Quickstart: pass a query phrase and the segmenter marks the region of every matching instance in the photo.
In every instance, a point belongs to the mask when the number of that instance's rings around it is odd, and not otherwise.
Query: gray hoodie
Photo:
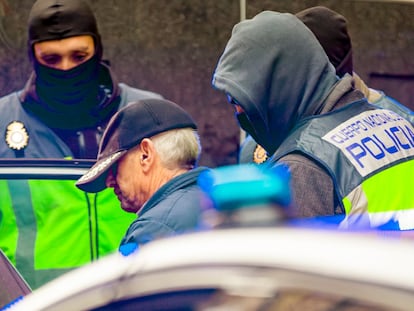
[[[232,35],[219,61],[213,77],[212,83],[214,87],[235,99],[245,112],[248,126],[240,124],[269,154],[273,154],[294,127],[306,117],[325,113],[357,99],[363,98],[362,94],[352,88],[352,78],[348,76],[339,81],[334,68],[323,49],[313,34],[298,18],[291,14],[263,11],[252,19],[241,22],[233,28]],[[331,215],[343,213],[335,198],[333,181],[326,171],[314,161],[300,154],[291,154],[279,160],[289,164],[292,176],[291,181],[293,198],[298,209],[296,215],[303,216]]]
[[[256,141],[265,148],[268,153],[272,154],[294,126],[305,117],[319,113],[321,109],[321,104],[337,81],[334,69],[319,43],[307,27],[292,14],[264,11],[252,19],[241,22],[233,28],[232,35],[220,59],[213,77],[213,86],[231,96],[235,99],[245,111],[257,134]]]

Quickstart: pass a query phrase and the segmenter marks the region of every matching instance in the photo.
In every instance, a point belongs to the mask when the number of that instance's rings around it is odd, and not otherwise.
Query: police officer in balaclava
[[[161,97],[160,95],[128,86],[117,82],[107,62],[102,60],[103,48],[95,16],[87,3],[81,0],[39,0],[34,3],[29,15],[28,26],[28,54],[33,67],[33,71],[23,91],[11,94],[0,99],[0,107],[2,111],[0,118],[0,130],[4,128],[6,144],[0,146],[0,157],[96,158],[100,136],[109,118],[121,107],[131,101],[151,97]]]

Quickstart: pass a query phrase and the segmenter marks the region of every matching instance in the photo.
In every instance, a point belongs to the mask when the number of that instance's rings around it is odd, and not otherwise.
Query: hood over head
[[[296,13],[296,15],[314,34],[325,51],[329,59],[336,69],[337,75],[341,77],[348,73],[352,76],[353,72],[352,49],[351,39],[348,33],[347,26],[347,22],[344,16],[324,6],[315,6]]]
[[[70,37],[82,35],[90,35],[94,38],[96,54],[99,60],[102,58],[103,50],[101,39],[98,29],[96,19],[92,10],[86,2],[82,0],[37,0],[33,5],[29,14],[28,27],[28,53],[31,60],[34,61],[33,46],[37,42],[53,40],[58,40]]]
[[[232,34],[218,63],[214,74],[212,83],[215,88],[234,98],[244,110],[256,135],[252,135],[256,142],[263,146],[268,153],[272,154],[286,137],[295,125],[305,117],[320,113],[324,100],[338,79],[335,74],[335,70],[323,49],[313,34],[299,19],[291,14],[265,11],[260,13],[251,19],[240,22],[233,29]]]

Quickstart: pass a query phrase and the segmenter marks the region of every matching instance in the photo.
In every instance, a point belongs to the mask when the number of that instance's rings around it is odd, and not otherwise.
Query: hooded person
[[[24,88],[0,98],[0,130],[3,134],[0,149],[0,158],[12,158],[95,159],[102,134],[111,116],[132,101],[149,98],[163,98],[159,94],[135,88],[118,82],[107,63],[102,60],[103,48],[95,17],[90,7],[83,0],[37,0],[33,5],[28,18],[28,54],[33,70]],[[0,246],[33,289],[70,270],[88,263],[116,250],[123,233],[131,221],[131,215],[113,209],[113,205],[119,203],[110,191],[87,195],[75,188],[72,180],[52,180],[42,183],[37,183],[26,180],[15,180],[4,184],[0,209]]]
[[[413,128],[409,121],[389,110],[381,110],[368,103],[361,92],[353,88],[353,79],[349,74],[339,79],[325,52],[311,31],[293,14],[264,11],[252,18],[235,25],[230,38],[219,60],[213,75],[212,86],[227,96],[228,101],[234,106],[240,126],[271,156],[266,165],[285,163],[290,167],[292,192],[295,216],[304,217],[331,216],[340,215],[340,227],[377,227],[391,224],[401,229],[414,229],[414,223],[410,221],[414,204],[408,185],[414,170],[414,142],[412,138]]]
[[[354,77],[354,87],[362,92],[369,102],[383,108],[389,109],[399,114],[408,119],[414,124],[414,113],[407,107],[403,105],[396,100],[388,96],[382,91],[368,87],[353,69],[353,59],[352,42],[348,30],[348,24],[346,18],[342,15],[324,6],[315,6],[301,11],[295,14],[313,33],[323,48],[333,66],[335,67],[336,73],[340,78],[348,74]],[[268,156],[261,146],[256,143],[250,135],[242,143],[240,147],[239,158],[239,163],[247,163],[252,162],[260,164],[265,162],[268,158]]]
[[[102,60],[103,48],[95,16],[87,3],[81,0],[38,0],[33,5],[28,18],[28,54],[33,70],[23,90],[7,95],[0,99],[0,107],[2,111],[0,118],[0,128],[5,134],[5,144],[1,144],[0,157],[53,158],[95,158],[98,150],[99,139],[110,117],[121,107],[134,100],[152,97],[161,98],[159,94],[134,88],[122,83],[118,83],[107,62]]]

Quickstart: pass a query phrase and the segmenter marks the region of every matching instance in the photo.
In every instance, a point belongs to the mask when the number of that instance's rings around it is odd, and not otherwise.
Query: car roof
[[[201,268],[211,273],[205,286],[222,286],[228,272],[221,270],[222,276],[213,278],[213,270],[225,267],[235,269],[256,268],[269,270],[274,269],[288,271],[297,277],[301,275],[314,276],[328,280],[345,281],[349,284],[368,286],[376,298],[354,289],[352,295],[375,300],[405,310],[414,303],[414,272],[412,268],[414,257],[413,242],[407,239],[382,234],[362,232],[345,232],[281,226],[276,228],[242,228],[222,229],[193,233],[155,241],[141,247],[136,254],[126,257],[117,253],[71,272],[34,291],[16,304],[12,310],[48,310],[63,309],[64,301],[79,295],[78,304],[84,303],[85,309],[90,309],[115,300],[158,292],[162,290],[195,286],[202,286],[202,280],[196,277],[196,271]],[[339,292],[343,294],[352,289],[353,285],[344,287],[327,285],[326,289]],[[171,271],[191,271],[187,279]],[[149,275],[158,275],[157,281],[168,275],[171,277],[153,283]],[[393,300],[385,294],[385,289],[392,293]],[[92,293],[93,299],[84,295],[88,291]],[[239,271],[233,277],[243,274]]]

